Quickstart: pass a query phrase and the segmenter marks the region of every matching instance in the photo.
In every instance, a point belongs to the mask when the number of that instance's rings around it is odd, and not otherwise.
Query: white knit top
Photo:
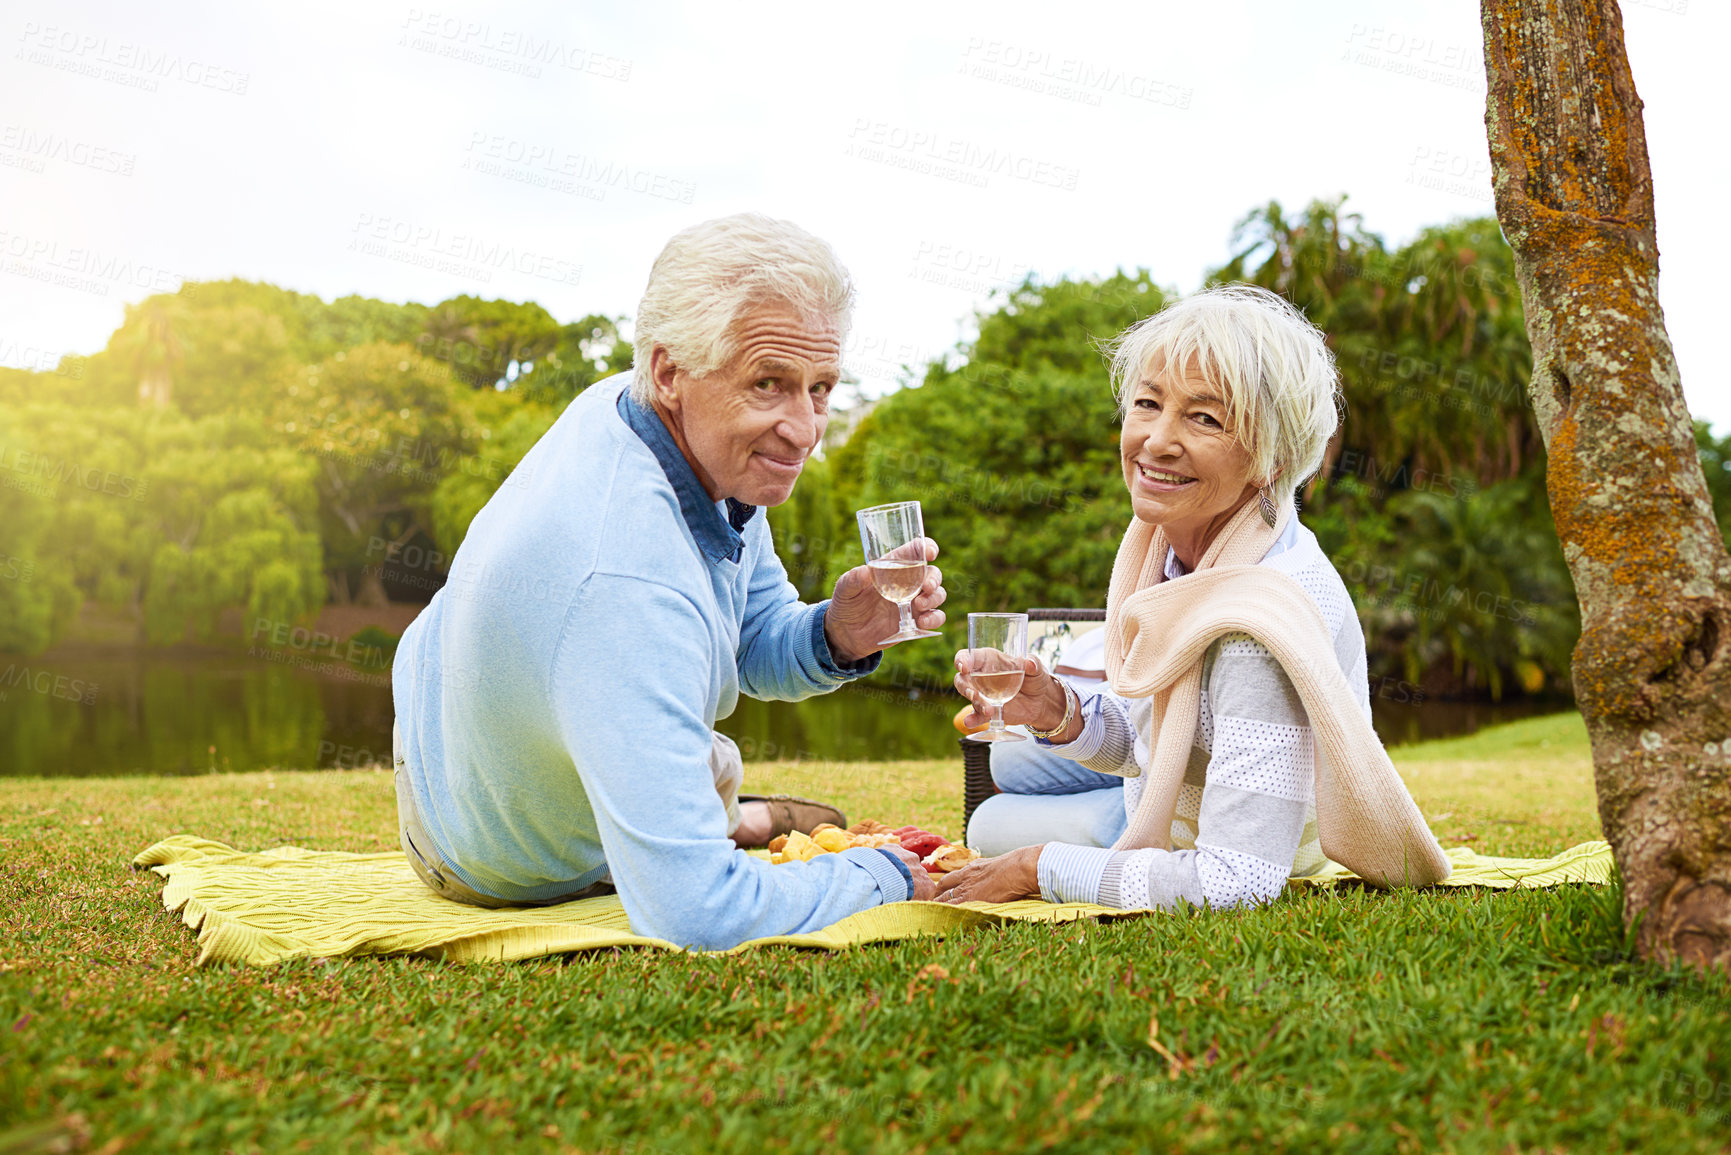
[[[1120,909],[1171,908],[1181,900],[1218,908],[1266,901],[1281,893],[1287,877],[1313,873],[1326,863],[1319,840],[1315,804],[1316,743],[1297,692],[1274,655],[1247,634],[1229,634],[1207,650],[1196,734],[1171,827],[1171,848],[1123,851],[1048,842],[1037,867],[1046,901],[1086,901]],[[1370,714],[1364,633],[1344,584],[1309,529],[1292,516],[1261,562],[1291,575],[1315,602],[1334,641],[1333,651],[1368,720]],[[1149,764],[1150,698],[1124,699],[1103,686],[1082,695],[1084,729],[1075,742],[1050,748],[1098,772],[1125,776],[1124,802],[1128,816],[1135,814],[1144,783],[1139,770]],[[1170,552],[1165,563],[1167,580],[1181,579],[1188,573]]]

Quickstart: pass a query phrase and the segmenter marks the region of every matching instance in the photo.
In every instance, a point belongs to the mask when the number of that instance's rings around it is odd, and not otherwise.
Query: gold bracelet
[[[1065,698],[1065,711],[1062,721],[1054,728],[1043,731],[1025,723],[1025,728],[1037,738],[1051,742],[1056,735],[1060,734],[1068,727],[1079,705],[1079,698],[1069,684],[1059,679]]]

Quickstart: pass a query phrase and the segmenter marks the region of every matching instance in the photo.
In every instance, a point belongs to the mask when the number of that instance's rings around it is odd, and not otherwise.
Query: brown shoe
[[[756,801],[768,804],[771,821],[771,831],[764,845],[771,839],[797,831],[808,835],[818,824],[829,823],[846,830],[847,818],[838,809],[816,801],[787,795],[759,795],[739,794],[738,801],[742,804]]]

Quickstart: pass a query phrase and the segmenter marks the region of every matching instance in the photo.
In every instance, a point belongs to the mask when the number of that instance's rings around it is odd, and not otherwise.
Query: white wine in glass
[[[993,708],[988,729],[967,735],[969,740],[984,742],[1021,741],[1026,737],[1006,728],[1002,715],[1004,705],[1018,694],[1024,681],[1027,652],[1027,615],[1022,613],[969,613],[969,683],[982,700]]]
[[[909,604],[917,595],[926,577],[927,563],[923,561],[892,558],[881,558],[868,564],[876,589],[887,600],[898,605]]]
[[[991,705],[1000,706],[1009,702],[1019,692],[1024,680],[1024,671],[1020,668],[976,672],[970,675],[970,680],[982,699]]]
[[[916,625],[910,607],[925,582],[927,567],[921,510],[918,501],[878,506],[858,511],[856,515],[868,568],[880,595],[897,606],[900,613],[899,632],[877,643],[883,645],[921,638],[942,636],[936,632],[921,630]]]

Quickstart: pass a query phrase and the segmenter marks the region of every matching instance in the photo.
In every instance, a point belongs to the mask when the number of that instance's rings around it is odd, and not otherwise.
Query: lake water
[[[390,762],[392,711],[388,668],[347,665],[333,661],[288,665],[281,654],[250,656],[244,651],[197,652],[69,647],[33,660],[0,656],[0,776],[178,775],[262,769],[352,767]],[[867,760],[957,757],[956,734],[949,721],[962,701],[954,695],[906,690],[882,676],[802,703],[764,703],[742,697],[737,711],[719,727],[738,741],[747,760]],[[1387,745],[1469,732],[1486,725],[1568,707],[1556,703],[1470,704],[1427,701],[1419,705],[1375,701],[1377,730]]]

